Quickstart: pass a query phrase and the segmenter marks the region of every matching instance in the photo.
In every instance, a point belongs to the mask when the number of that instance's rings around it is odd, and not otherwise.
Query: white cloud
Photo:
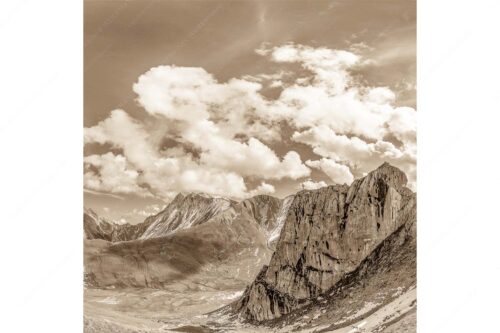
[[[202,68],[166,66],[160,66],[151,69],[146,73],[140,76],[136,84],[134,84],[133,89],[138,95],[138,101],[149,113],[162,115],[172,120],[195,121],[208,118],[208,106],[204,99],[210,99],[211,97],[208,93],[217,90],[216,80]]]
[[[265,144],[255,138],[250,138],[245,144],[221,134],[219,129],[216,124],[210,121],[205,121],[190,125],[183,134],[182,138],[201,150],[200,160],[202,164],[217,168],[224,170],[231,171],[243,176],[254,176],[266,179],[281,179],[286,177],[294,179],[309,175],[310,171],[302,162],[299,155],[294,151],[290,151],[281,159]]]
[[[279,132],[274,129],[273,124],[256,114],[256,110],[266,109],[267,102],[259,92],[262,87],[260,83],[247,80],[234,78],[225,83],[218,83],[211,75],[201,68],[180,67],[172,66],[157,66],[140,76],[133,88],[138,95],[138,101],[148,113],[163,117],[171,122],[175,121],[179,132],[195,124],[210,121],[216,125],[221,135],[228,137],[240,135],[268,140],[279,139]]]
[[[323,88],[327,90],[331,93],[341,93],[352,81],[347,69],[356,65],[360,61],[360,57],[353,53],[342,50],[334,50],[322,47],[316,48],[301,45],[291,44],[275,47],[271,49],[270,56],[273,61],[278,62],[300,63],[304,68],[314,72],[314,77],[315,85]]]
[[[270,82],[270,86],[278,86],[278,82],[282,84],[282,80],[293,75],[293,73],[286,71],[280,71],[280,72],[269,74],[246,75],[245,75],[241,78],[246,81],[262,83],[266,83]]]
[[[146,195],[150,193],[164,199],[169,199],[177,193],[199,191],[215,195],[222,195],[239,198],[247,197],[251,193],[247,190],[244,177],[249,176],[265,179],[279,179],[287,177],[296,179],[309,174],[310,170],[302,163],[297,152],[290,151],[281,159],[267,146],[257,139],[251,137],[246,144],[221,134],[218,127],[210,120],[186,123],[181,129],[181,135],[177,138],[181,146],[171,149],[159,151],[159,147],[148,135],[144,126],[131,118],[122,110],[116,110],[111,113],[110,117],[85,131],[86,142],[108,143],[123,150],[124,156],[120,155],[113,161],[108,161],[113,154],[87,156],[85,160],[88,170],[85,174],[85,186],[90,189],[118,193],[131,193],[135,192],[139,195]],[[201,151],[198,159],[182,148],[182,143],[186,143]]]
[[[292,136],[294,141],[310,145],[315,153],[332,161],[343,162],[349,166],[354,173],[360,176],[374,169],[386,161],[400,168],[407,173],[409,177],[410,185],[413,187],[416,180],[416,150],[415,145],[410,142],[398,148],[392,143],[387,141],[381,140],[369,143],[355,136],[349,137],[345,135],[338,135],[330,128],[326,126],[318,126],[302,132],[295,132]],[[317,164],[312,165],[309,161],[305,163],[311,167],[319,165]]]
[[[269,48],[267,53],[260,52],[269,56],[271,60],[278,62],[297,62],[312,73],[308,76],[296,78],[295,84],[291,84],[283,90],[278,100],[271,104],[269,108],[268,117],[272,118],[285,119],[297,128],[306,128],[324,125],[341,134],[351,134],[375,140],[382,139],[387,135],[397,130],[401,137],[407,138],[415,133],[416,113],[411,107],[399,108],[392,106],[395,99],[395,93],[387,87],[366,87],[355,81],[350,73],[351,69],[359,65],[362,59],[351,52],[324,48],[313,48],[301,45],[287,44],[287,45]]]
[[[350,185],[354,179],[353,175],[351,173],[349,168],[345,165],[340,164],[331,159],[323,158],[322,159],[313,161],[310,160],[306,161],[306,164],[311,167],[316,168],[322,171],[334,182],[338,184],[346,184]]]
[[[295,62],[311,72],[310,76],[296,79],[296,84],[285,87],[274,106],[274,112],[298,129],[293,135],[292,140],[310,145],[315,153],[333,162],[321,160],[313,163],[309,162],[308,166],[322,166],[323,171],[329,170],[331,178],[350,180],[347,172],[338,175],[339,169],[347,168],[358,177],[374,169],[385,161],[395,164],[408,174],[410,181],[410,186],[414,187],[416,179],[416,111],[409,107],[394,107],[395,93],[387,87],[367,87],[354,80],[350,73],[350,69],[363,65],[366,60],[350,52],[308,47],[302,45],[289,44],[272,48],[268,46],[261,48],[268,50],[259,52],[276,62]],[[332,170],[333,163],[338,166]]]
[[[135,216],[133,215],[138,215],[142,217],[146,217],[157,214],[161,209],[159,205],[157,204],[147,205],[144,209],[139,209],[135,208],[127,215]]]
[[[122,149],[128,161],[140,169],[144,169],[158,161],[159,156],[152,146],[152,136],[143,126],[143,125],[132,118],[123,110],[118,109],[112,111],[109,117],[99,123],[98,125],[85,129],[84,134],[86,143],[101,143],[99,144],[110,143],[113,147]]]
[[[181,147],[160,152],[158,147],[151,141],[144,128],[133,120],[121,110],[114,110],[110,117],[92,128],[86,129],[86,142],[110,143],[115,147],[123,150],[124,155],[115,156],[111,153],[100,155],[93,155],[85,157],[86,168],[85,179],[85,187],[90,189],[115,193],[135,193],[139,195],[145,195],[152,194],[164,199],[169,199],[180,191],[192,192],[198,190],[213,194],[241,197],[245,195],[246,188],[242,177],[236,174],[201,166],[190,153],[183,151]],[[145,187],[140,187],[136,184],[145,184]]]
[[[394,107],[395,93],[387,87],[367,87],[356,81],[349,72],[367,60],[351,52],[320,47],[316,48],[294,44],[272,47],[264,45],[255,52],[279,64],[296,63],[303,68],[299,74],[283,70],[273,74],[260,74],[219,82],[203,68],[167,66],[154,67],[139,77],[133,87],[139,103],[154,121],[137,121],[122,110],[114,110],[107,119],[85,130],[85,143],[109,144],[123,152],[119,155],[95,155],[86,158],[85,186],[89,189],[114,193],[138,193],[168,199],[177,193],[199,191],[211,194],[243,198],[256,193],[273,193],[276,189],[263,181],[288,178],[295,180],[311,175],[309,167],[320,169],[336,183],[352,183],[353,175],[359,176],[373,169],[385,161],[395,164],[409,174],[410,182],[415,181],[416,145],[416,111],[410,107]],[[308,161],[304,164],[287,139],[308,145],[321,159]],[[260,91],[271,86],[281,86],[281,94],[274,100],[267,99]],[[246,181],[250,178],[262,182],[254,191],[247,189]],[[283,122],[294,131],[290,139],[282,136],[289,132],[280,132]],[[175,143],[175,148],[163,149],[161,143],[165,138]],[[305,181],[304,186],[318,186],[323,184]],[[283,154],[279,155],[271,147],[279,147]]]
[[[263,182],[257,187],[257,188],[251,191],[250,192],[250,196],[253,196],[261,194],[271,194],[275,193],[275,188],[273,185]]]
[[[327,183],[323,181],[315,182],[310,179],[301,183],[299,187],[300,189],[309,190],[315,190],[324,187],[328,186],[328,184]]]
[[[134,193],[143,196],[148,196],[149,194],[146,190],[138,186],[138,181],[139,173],[134,169],[130,167],[125,157],[121,155],[115,155],[109,151],[108,153],[101,155],[91,155],[84,158],[86,169],[84,175],[84,186],[89,189],[102,192],[119,193]],[[98,169],[96,173],[91,167]]]

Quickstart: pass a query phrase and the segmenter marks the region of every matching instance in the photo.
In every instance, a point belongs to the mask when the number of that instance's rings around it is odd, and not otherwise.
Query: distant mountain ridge
[[[233,207],[236,203],[229,199],[218,197],[213,197],[203,194],[198,193],[188,194],[189,195],[178,194],[174,199],[163,211],[154,216],[153,221],[150,225],[140,237],[140,239],[144,239],[155,238],[165,236],[179,230],[185,229],[208,222],[211,219]]]
[[[143,239],[161,238],[182,230],[187,229],[212,221],[218,221],[229,223],[238,216],[258,225],[267,238],[269,247],[273,247],[280,233],[289,206],[294,195],[281,199],[266,195],[258,195],[238,202],[227,198],[198,193],[183,194],[179,193],[162,211],[146,218],[144,222],[135,225],[125,224],[117,224],[100,217],[91,209],[84,209],[84,233],[86,239],[101,239],[113,242]]]
[[[148,218],[143,222],[135,225],[127,224],[118,224],[99,216],[92,209],[86,208],[84,210],[84,239],[100,239],[112,242],[125,241],[136,239],[141,235],[142,235],[152,221]]]
[[[282,200],[268,195],[260,195],[240,201],[198,193],[180,194],[161,211],[137,225],[118,225],[99,217],[91,210],[84,211],[85,249],[85,283],[88,288],[143,288],[192,290],[226,290],[244,291],[240,298],[212,313],[216,317],[222,314],[231,320],[275,328],[293,327],[293,331],[309,331],[326,332],[347,328],[373,314],[366,327],[366,332],[380,332],[407,316],[414,321],[416,306],[416,194],[406,187],[407,177],[403,172],[386,162],[364,177],[356,180],[350,185],[333,185],[314,190],[303,190]],[[367,313],[363,312],[366,304],[372,304],[373,308]]]
[[[213,267],[204,275],[219,279],[229,279],[229,284],[236,283],[240,289],[252,280],[262,265],[267,264],[274,249],[275,241],[280,232],[291,198],[280,199],[265,195],[260,195],[238,202],[225,198],[196,193],[180,194],[159,213],[149,217],[142,223],[132,227],[128,226],[113,225],[112,232],[86,232],[85,251],[85,281],[88,286],[101,287],[148,287],[161,288],[180,279],[198,275],[207,267]],[[86,211],[84,215],[84,225],[87,230],[92,228],[101,231],[102,219]],[[224,272],[224,278],[218,272]]]

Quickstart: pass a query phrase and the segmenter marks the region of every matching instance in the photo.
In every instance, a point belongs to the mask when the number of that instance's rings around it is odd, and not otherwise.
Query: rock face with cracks
[[[235,309],[247,320],[257,322],[278,318],[307,303],[309,299],[316,297],[330,289],[347,274],[355,270],[365,258],[371,254],[384,240],[409,221],[415,219],[415,194],[406,187],[407,177],[402,171],[385,163],[364,177],[356,180],[350,185],[335,185],[311,191],[302,191],[296,194],[288,210],[284,226],[269,265],[264,267],[242,297],[235,305]]]

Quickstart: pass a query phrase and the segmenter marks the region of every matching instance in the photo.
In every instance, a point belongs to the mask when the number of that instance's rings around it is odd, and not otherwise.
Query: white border
[[[498,155],[499,71],[500,55],[498,41],[500,3],[493,1],[419,1],[418,6],[418,187],[418,332],[500,332],[496,318],[498,311],[500,271],[499,249],[500,223],[497,211],[499,206]]]
[[[83,42],[82,1],[19,1],[0,2],[0,38],[1,44],[0,77],[0,118],[1,232],[0,249],[1,259],[0,288],[1,311],[0,332],[83,332],[82,309],[83,305],[82,290],[83,263],[82,248],[82,162],[83,146],[82,95]]]

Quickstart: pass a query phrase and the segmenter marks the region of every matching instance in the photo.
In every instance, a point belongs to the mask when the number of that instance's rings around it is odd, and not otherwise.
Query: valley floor
[[[187,291],[180,286],[174,288],[160,290],[150,289],[122,289],[118,290],[108,289],[85,289],[84,296],[84,327],[86,333],[109,332],[169,332],[173,328],[186,325],[188,317],[192,321],[197,322],[205,313],[213,311],[240,297],[243,292],[236,290],[221,291],[217,290]]]
[[[380,303],[366,302],[363,307],[355,311],[347,311],[348,315],[334,322],[328,321],[328,308],[316,307],[295,324],[285,324],[280,327],[253,326],[241,323],[225,315],[216,313],[205,315],[231,302],[240,296],[242,292],[237,290],[221,291],[211,291],[207,290],[192,292],[178,287],[174,289],[157,290],[151,289],[85,289],[84,314],[84,332],[89,333],[119,333],[188,332],[281,332],[327,332],[342,333],[375,332],[395,333],[416,332],[416,288],[412,287],[404,292],[396,290],[391,299]]]

